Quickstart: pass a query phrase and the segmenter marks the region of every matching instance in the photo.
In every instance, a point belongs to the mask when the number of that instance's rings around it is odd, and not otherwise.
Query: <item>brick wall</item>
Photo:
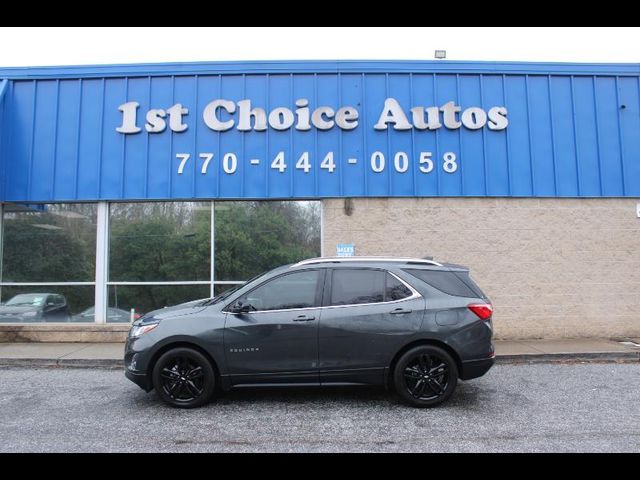
[[[344,200],[332,199],[323,201],[324,238],[323,255],[334,255],[337,243],[355,243],[356,255],[432,256],[438,260],[470,266],[472,276],[490,297],[495,307],[494,322],[497,338],[546,338],[640,336],[640,219],[636,217],[636,205],[640,200],[628,199],[401,198],[397,199],[354,199],[352,216],[344,214]]]

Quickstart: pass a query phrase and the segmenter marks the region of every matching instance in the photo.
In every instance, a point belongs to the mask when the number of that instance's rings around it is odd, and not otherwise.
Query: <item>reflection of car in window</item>
[[[67,322],[71,319],[69,307],[65,297],[63,295],[51,293],[31,293],[27,294],[18,294],[0,306],[0,322]]]
[[[107,310],[107,322],[120,322],[127,323],[131,321],[131,312],[121,309],[109,307]],[[71,318],[71,322],[95,322],[95,307],[91,307],[76,315]],[[135,312],[133,320],[137,320],[141,317],[140,313]]]

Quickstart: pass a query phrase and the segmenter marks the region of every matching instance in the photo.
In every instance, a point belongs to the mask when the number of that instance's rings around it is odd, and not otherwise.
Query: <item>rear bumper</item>
[[[479,377],[483,375],[493,366],[495,358],[491,357],[477,360],[462,361],[462,367],[459,377],[463,380],[467,380]]]
[[[125,372],[125,376],[130,380],[136,384],[141,388],[147,392],[149,392],[153,388],[151,380],[148,375],[144,372],[140,372],[132,371],[127,369]]]

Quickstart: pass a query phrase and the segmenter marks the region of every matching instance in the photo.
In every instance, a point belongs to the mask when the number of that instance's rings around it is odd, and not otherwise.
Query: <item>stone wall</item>
[[[470,267],[472,276],[491,299],[495,307],[494,322],[497,338],[551,338],[640,336],[640,219],[636,215],[637,199],[434,198],[409,198],[377,199],[352,199],[353,210],[350,216],[345,214],[345,199],[323,200],[324,242],[322,255],[334,255],[337,243],[355,243],[356,255],[432,256],[437,260],[463,264]]]

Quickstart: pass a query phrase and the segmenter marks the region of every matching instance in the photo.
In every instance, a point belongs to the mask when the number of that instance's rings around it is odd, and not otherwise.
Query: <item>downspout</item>
[[[4,98],[9,86],[9,80],[5,78],[0,80],[0,207],[4,196],[4,188],[5,182],[4,178],[6,158],[3,158],[3,154],[7,153],[7,149],[5,144],[8,140],[4,134],[3,128],[7,127],[2,123],[5,116],[5,108],[8,108],[4,103]],[[0,238],[1,240],[1,233]]]
[[[8,89],[8,85],[9,83],[8,79],[2,79],[0,82],[0,104],[2,104],[2,100],[5,94]]]
[[[3,120],[5,116],[5,108],[7,107],[4,103],[4,98],[9,86],[9,80],[5,78],[0,80],[0,183],[0,204],[1,206],[4,195],[4,188],[5,184],[4,175],[6,166],[5,165],[6,160],[3,156],[7,151],[5,143],[9,140],[5,136],[3,130],[7,126],[3,125]]]
[[[2,138],[2,121],[4,109],[3,108],[3,98],[8,89],[9,80],[3,78],[0,82],[0,147],[3,147]],[[3,231],[3,224],[4,206],[2,202],[2,197],[0,197],[0,282],[2,282],[2,269]],[[4,167],[2,155],[2,149],[0,149],[0,173],[4,173],[2,171]],[[0,285],[0,301],[2,298],[2,288]],[[0,194],[3,194],[1,184],[0,186]],[[0,175],[0,180],[3,181],[2,175]]]

